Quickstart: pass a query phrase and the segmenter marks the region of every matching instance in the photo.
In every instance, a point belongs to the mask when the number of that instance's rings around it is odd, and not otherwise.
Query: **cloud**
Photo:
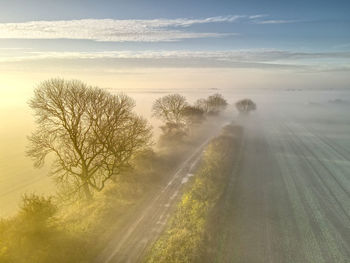
[[[0,56],[0,62],[5,63],[17,63],[15,62],[28,63],[49,60],[53,63],[67,63],[67,65],[80,67],[84,66],[103,68],[107,67],[114,68],[138,68],[147,67],[159,68],[163,67],[174,68],[199,68],[203,67],[222,68],[253,68],[294,69],[304,70],[311,69],[318,69],[337,70],[341,67],[344,71],[344,66],[349,65],[350,56],[350,52],[296,52],[281,50],[270,50],[258,49],[256,50],[207,51],[182,51],[178,50],[168,51],[116,51],[94,52],[25,52],[18,56]]]
[[[248,50],[211,51],[202,51],[168,50],[157,51],[153,50],[135,51],[113,51],[91,52],[44,52],[32,51],[24,52],[18,56],[0,56],[0,61],[5,62],[31,60],[48,59],[103,59],[107,58],[118,59],[155,59],[159,60],[168,58],[173,59],[191,59],[195,58],[208,59],[214,59],[220,61],[251,61],[265,62],[294,60],[317,59],[350,59],[350,52],[296,52],[281,50],[252,49]]]
[[[269,16],[266,14],[260,14],[256,15],[252,15],[248,17],[251,19],[256,19],[265,17]]]
[[[185,29],[195,24],[219,23],[232,23],[244,17],[239,15],[232,15],[228,16],[219,16],[200,19],[190,19],[186,18],[174,19],[158,19],[140,20],[128,19],[124,20],[106,19],[90,19],[59,21],[35,21],[19,23],[0,23],[0,38],[5,39],[79,39],[101,41],[108,41],[123,42],[127,41],[140,42],[175,41],[183,39],[199,38],[222,37],[232,35],[232,33],[192,32]]]
[[[122,20],[114,19],[91,19],[71,20],[49,21],[35,21],[16,23],[0,23],[0,39],[74,39],[100,41],[121,42],[148,42],[177,41],[185,39],[204,38],[215,38],[236,35],[232,33],[204,32],[196,32],[188,30],[193,25],[216,23],[235,23],[237,22],[259,24],[282,24],[299,22],[296,20],[282,20],[264,19],[270,15],[262,14],[256,14],[252,15],[238,15],[218,16],[199,19],[184,18],[172,19],[150,19],[146,20],[134,19],[126,19]]]
[[[301,21],[299,20],[262,20],[260,21],[253,21],[254,24],[281,24],[296,23]]]

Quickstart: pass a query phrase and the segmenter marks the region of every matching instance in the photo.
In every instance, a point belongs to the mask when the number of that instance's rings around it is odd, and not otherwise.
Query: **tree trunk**
[[[90,201],[91,199],[92,201],[92,195],[91,191],[87,182],[85,184],[84,182],[83,188],[86,200]]]

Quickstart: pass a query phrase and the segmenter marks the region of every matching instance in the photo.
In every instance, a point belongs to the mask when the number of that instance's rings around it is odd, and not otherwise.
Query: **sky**
[[[0,0],[0,87],[2,97],[7,99],[31,92],[22,88],[34,86],[42,80],[52,77],[79,78],[86,82],[104,87],[114,87],[125,89],[193,87],[207,88],[219,85],[225,88],[238,87],[290,87],[299,86],[303,88],[349,88],[350,54],[350,1],[299,0],[291,1],[249,1],[213,1],[203,0],[199,1],[187,0],[168,1],[148,0],[141,1],[131,0],[100,1],[84,0]]]

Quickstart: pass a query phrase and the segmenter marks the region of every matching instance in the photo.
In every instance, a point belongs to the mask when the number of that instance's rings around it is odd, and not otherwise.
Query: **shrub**
[[[68,229],[55,217],[57,210],[51,198],[46,198],[32,194],[23,197],[22,205],[18,214],[14,217],[0,222],[0,262],[33,263],[41,263],[62,262],[69,263],[84,262],[88,254],[85,242],[81,233],[72,232]]]
[[[200,257],[201,249],[203,242],[208,218],[210,212],[217,202],[223,192],[228,178],[232,171],[233,161],[239,145],[238,146],[242,131],[240,127],[230,125],[224,128],[221,135],[213,140],[207,147],[200,166],[194,177],[194,181],[190,188],[184,193],[175,213],[170,221],[167,229],[163,235],[159,238],[151,249],[146,260],[150,263],[189,262],[193,262]]]

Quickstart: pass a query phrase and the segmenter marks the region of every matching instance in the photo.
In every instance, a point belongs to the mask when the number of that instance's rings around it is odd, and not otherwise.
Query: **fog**
[[[254,115],[261,120],[266,121],[266,127],[272,127],[281,121],[305,126],[316,131],[332,143],[346,149],[350,149],[350,117],[348,113],[350,108],[350,92],[343,89],[302,89],[296,88],[252,89],[195,89],[185,89],[169,90],[165,89],[159,90],[151,89],[141,90],[130,90],[126,93],[136,101],[135,109],[137,113],[149,119],[154,128],[153,131],[156,138],[159,134],[160,121],[151,117],[151,106],[155,99],[170,93],[179,93],[185,96],[189,102],[193,102],[199,98],[204,98],[214,93],[222,93],[230,105],[225,114],[229,118],[236,119],[237,113],[233,105],[238,99],[249,98],[255,101],[258,108]],[[12,215],[17,209],[19,201],[24,192],[49,193],[55,190],[51,178],[47,177],[48,167],[40,169],[34,169],[31,160],[25,156],[25,148],[28,143],[26,138],[31,132],[34,126],[32,113],[24,101],[29,100],[29,96],[21,99],[21,103],[11,103],[2,107],[0,114],[2,126],[0,130],[0,216]],[[109,88],[110,93],[117,93],[121,90]],[[26,92],[27,96],[31,92]]]

